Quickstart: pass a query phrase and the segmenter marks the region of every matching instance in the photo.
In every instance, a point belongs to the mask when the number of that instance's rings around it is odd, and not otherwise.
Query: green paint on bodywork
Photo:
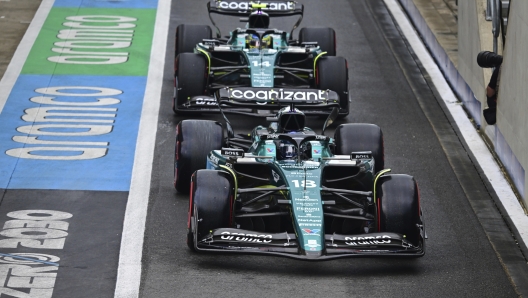
[[[23,68],[22,74],[88,75],[129,76],[146,76],[148,72],[156,12],[154,9],[116,9],[64,8],[53,8],[46,20]],[[65,22],[77,22],[65,19],[74,16],[96,16],[94,15],[108,16],[131,17],[138,19],[130,23],[136,24],[135,28],[125,29],[93,29],[97,30],[112,30],[111,34],[132,34],[131,46],[124,48],[107,49],[87,48],[73,48],[72,51],[95,53],[89,56],[112,56],[119,57],[124,55],[128,58],[126,62],[117,64],[80,64],[60,63],[48,61],[48,57],[67,56],[81,56],[90,54],[71,54],[54,52],[52,48],[61,48],[54,43],[87,40],[92,40],[98,36],[108,41],[119,41],[121,37],[117,36],[105,37],[99,35],[107,32],[86,32],[94,35],[86,35],[81,39],[60,39],[58,35],[60,30],[77,29],[64,26]],[[111,22],[82,22],[82,25],[97,26],[115,26],[119,23]],[[97,46],[86,43],[85,46]]]
[[[286,162],[280,162],[280,167],[287,180],[287,185],[290,189],[290,195],[292,203],[291,208],[299,244],[304,250],[313,252],[322,251],[325,243],[324,238],[324,229],[323,212],[320,183],[321,173],[321,163],[317,162],[312,162],[304,161],[299,164],[295,164]]]
[[[264,49],[259,52],[251,53],[253,52],[247,52],[246,54],[249,62],[249,66],[251,71],[251,79],[252,87],[274,87],[274,68],[275,62],[277,55],[277,51]]]

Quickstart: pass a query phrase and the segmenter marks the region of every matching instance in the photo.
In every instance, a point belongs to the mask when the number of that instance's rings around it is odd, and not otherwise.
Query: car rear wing
[[[284,107],[293,105],[294,107],[302,110],[307,115],[328,115],[334,107],[340,108],[338,93],[330,90],[308,89],[271,88],[238,87],[234,88],[227,87],[217,90],[214,97],[204,96],[194,96],[184,105],[177,108],[182,111],[219,112],[218,104],[224,112],[251,115],[255,115],[255,112],[244,112],[240,109],[263,110],[278,110]],[[270,117],[269,113],[261,116]]]
[[[271,17],[302,15],[304,9],[303,5],[294,1],[252,1],[230,0],[212,0],[207,4],[209,13],[213,13],[234,16],[240,16],[242,17],[247,16],[252,12],[256,11],[259,9],[267,13]]]
[[[300,17],[293,27],[290,34],[290,38],[294,31],[299,25],[303,17],[304,6],[296,1],[279,1],[281,0],[273,1],[274,0],[266,1],[254,1],[232,0],[211,0],[207,5],[210,20],[217,30],[217,38],[221,38],[220,30],[212,18],[210,14],[218,14],[242,17],[248,17],[253,12],[258,11],[262,11],[266,13],[271,17],[282,17],[299,15]]]

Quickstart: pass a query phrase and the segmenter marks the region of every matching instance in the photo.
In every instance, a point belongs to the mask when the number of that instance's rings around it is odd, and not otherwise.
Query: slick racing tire
[[[335,154],[342,155],[348,155],[352,152],[371,151],[374,159],[374,170],[376,173],[384,169],[384,148],[383,135],[380,127],[374,124],[349,123],[340,125],[335,129],[334,137],[336,145],[335,150]]]
[[[187,244],[190,249],[194,251],[194,234],[191,227],[191,222],[194,216],[198,216],[198,222],[195,230],[198,241],[207,235],[214,229],[231,227],[233,222],[233,208],[234,184],[232,176],[228,173],[224,171],[210,170],[198,170],[192,175],[191,192],[189,203]]]
[[[318,60],[317,65],[316,79],[317,87],[322,90],[326,90],[328,89],[336,92],[339,97],[339,106],[340,104],[339,116],[343,117],[349,114],[348,83],[348,72],[347,61],[342,57],[323,57]]]
[[[182,24],[177,27],[176,31],[175,42],[175,57],[182,53],[193,53],[195,48],[197,44],[203,41],[203,39],[212,39],[212,31],[210,27],[206,25],[194,25]]]
[[[182,105],[186,104],[192,96],[204,95],[207,81],[207,74],[205,57],[199,54],[191,53],[182,53],[176,57],[175,64],[174,96],[173,103],[173,111],[178,114],[185,114],[185,112],[180,109]]]
[[[175,176],[174,181],[174,185],[177,191],[185,194],[189,194],[191,175],[197,170],[206,168],[206,160],[209,153],[213,150],[218,150],[222,149],[223,135],[222,125],[218,122],[207,120],[183,120],[176,126],[176,142],[175,149],[174,172]]]
[[[309,27],[305,27],[300,30],[299,34],[299,38],[300,42],[317,42],[319,46],[323,52],[327,52],[326,56],[336,56],[336,37],[335,30],[331,28],[323,28]]]
[[[405,235],[406,239],[416,246],[423,246],[419,225],[422,225],[419,192],[415,179],[411,176],[403,174],[393,174],[382,176],[378,181],[376,187],[376,193],[378,208],[378,226],[379,232],[391,232]]]

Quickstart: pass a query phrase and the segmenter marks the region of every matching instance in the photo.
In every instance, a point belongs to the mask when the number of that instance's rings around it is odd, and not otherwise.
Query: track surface
[[[503,221],[496,210],[486,209],[488,220],[481,224],[468,200],[468,196],[479,196],[481,205],[493,205],[490,195],[465,149],[464,143],[457,138],[457,129],[450,126],[449,120],[404,42],[381,0],[338,0],[326,1],[306,0],[303,26],[327,26],[335,28],[338,40],[337,53],[348,60],[352,98],[351,113],[343,122],[361,122],[378,124],[384,130],[386,166],[396,173],[406,173],[415,176],[419,184],[428,237],[426,257],[414,260],[380,259],[357,259],[312,263],[269,257],[195,254],[188,251],[185,242],[188,197],[176,193],[172,185],[173,175],[174,127],[183,118],[174,116],[171,110],[173,45],[170,40],[167,53],[163,94],[158,130],[143,258],[144,264],[141,297],[188,297],[192,296],[239,297],[313,297],[317,296],[340,297],[356,296],[435,297],[513,297],[517,295],[481,225],[505,236],[496,248],[509,248],[508,262],[523,264],[524,260],[519,255]],[[172,5],[171,24],[169,39],[173,37],[177,24],[209,24],[204,0],[196,1],[173,0]],[[263,121],[245,117],[230,116],[236,132],[246,132]],[[234,19],[223,19],[219,22],[225,30],[241,25]],[[317,129],[322,127],[322,119],[309,119],[308,126]],[[287,30],[286,21],[279,21],[271,24]],[[330,128],[327,135],[334,134]]]
[[[177,24],[209,24],[204,0],[173,0],[171,22],[152,180],[144,249],[141,297],[313,297],[317,296],[340,297],[359,296],[428,297],[517,297],[509,278],[515,279],[527,273],[508,269],[509,277],[502,267],[514,264],[521,268],[526,265],[499,214],[493,207],[489,186],[483,183],[466,149],[438,101],[389,16],[382,0],[305,0],[304,26],[327,26],[335,28],[338,36],[338,55],[348,58],[352,99],[350,116],[342,122],[377,123],[384,130],[386,151],[386,166],[395,172],[415,175],[420,187],[428,237],[426,257],[415,260],[380,259],[352,259],[312,263],[279,258],[235,255],[207,255],[190,253],[185,244],[187,197],[176,193],[172,186],[173,174],[174,127],[183,118],[174,116],[170,109],[172,93],[173,37]],[[41,190],[16,190],[1,190],[0,224],[23,217],[21,213],[9,213],[26,209],[61,210],[56,219],[61,221],[66,243],[63,249],[51,251],[39,250],[51,258],[40,266],[50,266],[46,274],[58,273],[54,280],[53,297],[113,297],[124,212],[128,192]],[[263,121],[244,117],[230,116],[237,132],[246,132]],[[0,2],[2,8],[25,12],[36,7],[34,2],[22,0],[15,2]],[[236,26],[244,26],[231,18],[221,18],[219,22],[224,32]],[[10,52],[17,39],[9,36],[1,47],[3,54]],[[7,15],[23,26],[30,18],[29,14],[21,16]],[[314,129],[322,128],[322,119],[310,119],[308,125]],[[271,23],[288,30],[292,22],[286,20]],[[32,281],[35,294],[39,290],[36,282],[52,282],[41,277]],[[4,249],[0,253],[0,262],[14,250]],[[33,249],[18,249],[17,253],[34,253]],[[501,254],[499,259],[488,239]],[[6,271],[4,288],[9,286]],[[31,288],[30,280],[21,279],[17,282],[27,282]],[[213,115],[205,118],[222,119]]]

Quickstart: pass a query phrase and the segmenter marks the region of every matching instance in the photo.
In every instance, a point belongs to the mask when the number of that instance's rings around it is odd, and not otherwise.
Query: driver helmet
[[[246,37],[246,48],[250,49],[250,51],[253,50],[258,50],[260,47],[260,40],[257,34],[248,34]]]
[[[261,44],[263,48],[273,48],[273,40],[271,35],[269,34],[262,38]]]
[[[296,145],[295,145],[288,141],[281,141],[279,144],[278,149],[280,156],[279,156],[281,160],[289,160],[294,159],[296,158],[298,154]]]

